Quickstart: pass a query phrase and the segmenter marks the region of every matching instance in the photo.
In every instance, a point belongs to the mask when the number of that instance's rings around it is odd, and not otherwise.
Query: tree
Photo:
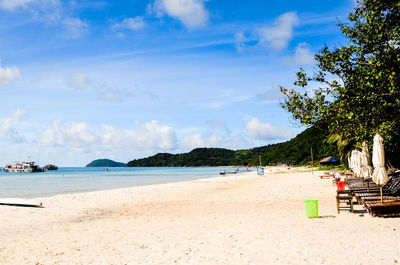
[[[339,140],[340,149],[342,157],[350,150],[355,147],[360,147],[363,141],[372,142],[374,134],[380,133],[384,139],[387,157],[393,163],[399,163],[400,136],[400,11],[400,1],[366,0],[359,1],[356,9],[348,15],[349,22],[339,24],[341,30],[348,40],[348,44],[341,47],[329,48],[325,46],[315,57],[317,64],[317,71],[310,76],[302,69],[297,73],[297,79],[294,83],[298,89],[280,87],[285,97],[281,104],[283,108],[288,110],[299,123],[306,125],[327,126],[332,139]],[[304,91],[309,85],[317,83],[319,87],[310,92]]]

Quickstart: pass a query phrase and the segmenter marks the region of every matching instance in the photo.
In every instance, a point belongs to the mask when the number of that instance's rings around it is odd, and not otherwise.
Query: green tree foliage
[[[238,166],[254,166],[259,165],[259,157],[263,165],[284,163],[291,164],[306,164],[311,160],[310,149],[313,149],[314,160],[317,161],[324,157],[332,155],[337,157],[337,149],[334,144],[328,142],[327,137],[327,131],[322,131],[318,128],[313,127],[306,130],[287,142],[275,144],[249,149],[236,151],[219,148],[197,148],[188,153],[176,154],[161,153],[145,158],[129,161],[127,167],[170,167],[193,166],[227,166],[231,165]]]
[[[302,69],[297,73],[297,80],[294,84],[300,88],[296,90],[282,87],[281,90],[285,96],[282,106],[290,112],[296,120],[305,125],[327,126],[333,139],[337,139],[343,155],[354,147],[359,147],[363,141],[368,141],[371,146],[373,137],[376,133],[380,133],[384,139],[387,158],[394,163],[399,163],[400,137],[400,14],[400,1],[365,0],[359,2],[354,11],[349,14],[349,23],[338,24],[348,40],[348,45],[334,48],[324,47],[315,57],[317,64],[317,72],[310,76]],[[305,89],[310,85],[318,84],[318,88],[311,91]]]
[[[328,132],[315,127],[311,127],[306,130],[292,139],[286,142],[274,145],[268,152],[261,154],[261,160],[263,165],[284,163],[288,164],[301,165],[308,164],[311,160],[311,147],[313,151],[313,158],[316,162],[315,165],[323,158],[329,156],[334,156],[338,158],[338,152],[335,144],[328,141]],[[257,156],[250,159],[249,164],[256,165],[258,164],[258,158]]]
[[[180,154],[176,154],[160,153],[150,157],[130,161],[127,165],[129,167],[170,167],[193,166],[216,166],[235,165],[235,151],[219,148],[197,148],[188,153]]]

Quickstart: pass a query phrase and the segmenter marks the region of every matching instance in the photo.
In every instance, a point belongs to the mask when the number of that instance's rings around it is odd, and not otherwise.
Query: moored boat
[[[45,170],[58,170],[58,167],[55,165],[49,164],[47,165],[46,165],[42,168]]]
[[[18,163],[20,162],[15,162],[10,164],[6,164],[3,168],[3,170],[9,173],[28,173],[39,172],[43,172],[44,170],[37,165],[35,165],[35,162],[29,161],[28,162],[24,162]]]
[[[220,175],[231,174],[235,174],[239,172],[239,168],[238,168],[234,171],[229,171],[223,170],[225,171],[220,172]]]

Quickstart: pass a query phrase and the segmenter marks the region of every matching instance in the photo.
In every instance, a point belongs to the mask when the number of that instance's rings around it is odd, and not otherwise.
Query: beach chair
[[[374,201],[364,202],[364,206],[370,214],[374,217],[400,217],[400,199],[398,200],[387,201],[381,202],[380,199],[378,201]]]
[[[333,172],[324,172],[324,174],[319,177],[322,179],[328,179],[333,177]]]
[[[345,189],[345,181],[338,181],[336,182],[337,188],[336,200],[337,208],[338,215],[340,212],[340,210],[348,210],[351,212],[355,211],[354,210],[353,201],[353,197],[348,189]]]
[[[381,195],[379,189],[374,188],[368,192],[366,192],[361,189],[354,191],[354,195],[357,199],[364,207],[373,217],[400,217],[400,172],[396,172],[396,174],[390,171],[390,179],[387,184],[383,187],[383,191],[382,202],[381,199]]]
[[[348,210],[351,212],[355,211],[354,210],[353,202],[353,198],[354,197],[350,196],[337,195],[336,197],[337,209],[338,215],[340,212],[340,210]]]

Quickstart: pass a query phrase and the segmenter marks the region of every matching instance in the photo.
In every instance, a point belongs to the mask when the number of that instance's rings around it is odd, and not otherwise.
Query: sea
[[[31,198],[51,196],[59,194],[70,193],[75,193],[122,188],[183,181],[210,178],[220,176],[219,173],[225,170],[232,171],[232,167],[189,167],[145,168],[131,168],[119,167],[105,168],[83,167],[61,167],[57,170],[52,170],[43,172],[31,173],[7,173],[0,170],[0,198],[16,197],[17,198]]]

